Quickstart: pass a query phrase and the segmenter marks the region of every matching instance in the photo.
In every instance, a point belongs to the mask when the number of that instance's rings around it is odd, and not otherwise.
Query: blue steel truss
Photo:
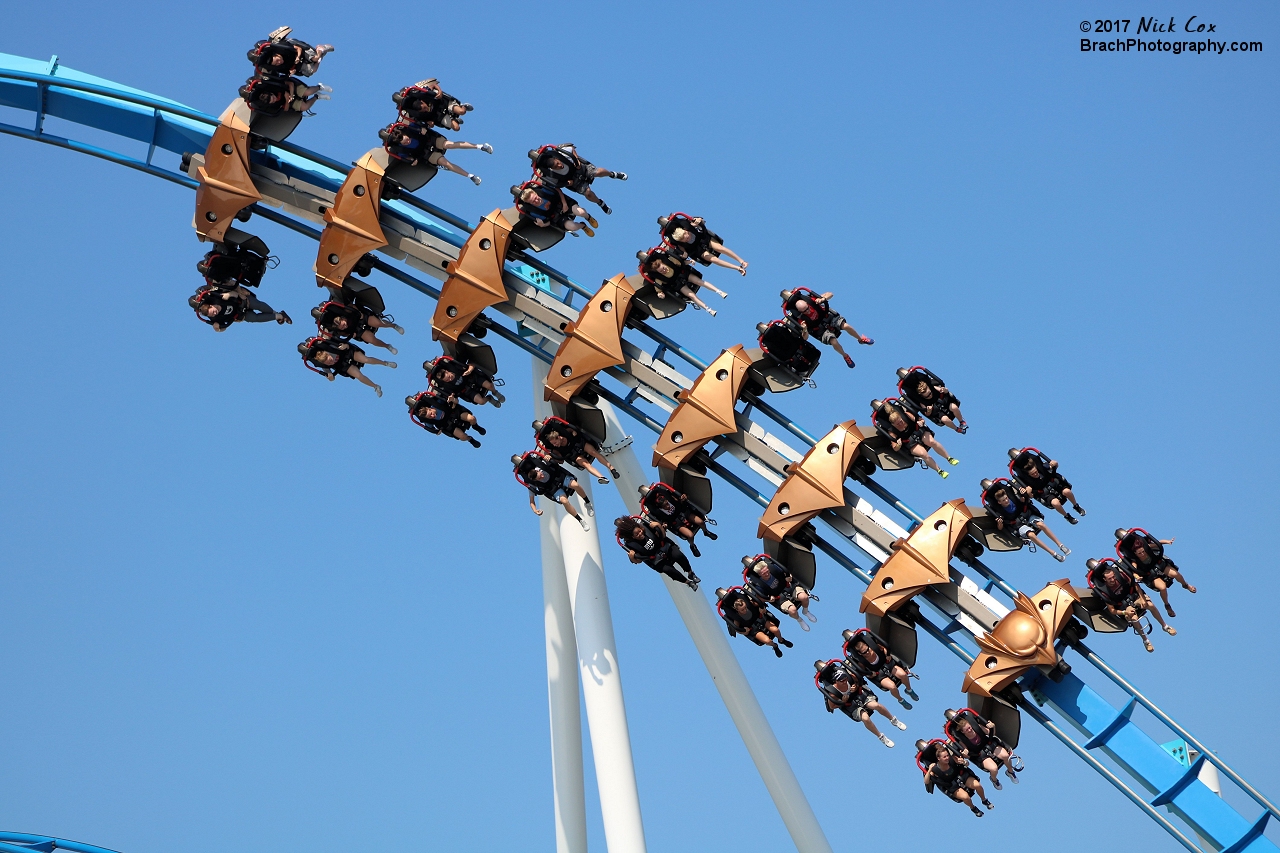
[[[1280,811],[1226,763],[1081,642],[1070,648],[1129,697],[1123,708],[1114,707],[1073,672],[1057,684],[1033,670],[1019,682],[1024,692],[1021,709],[1109,782],[1192,853],[1280,851],[1263,833],[1269,819]],[[47,62],[0,54],[0,105],[33,113],[31,129],[0,122],[0,132],[97,157],[194,189],[198,183],[181,172],[154,164],[157,149],[178,155],[205,150],[218,119],[181,104],[60,66],[55,56]],[[254,162],[335,193],[348,173],[347,165],[285,141],[252,154]],[[383,203],[383,212],[459,248],[474,226],[466,220],[407,193],[400,200]],[[147,144],[147,155],[140,158],[44,132],[45,118],[51,117]],[[563,286],[556,297],[571,307],[575,294],[588,299],[594,291],[535,258],[516,253],[509,271],[546,291],[546,280]],[[968,664],[976,654],[956,638],[972,639],[970,632],[951,616],[931,606],[918,626]],[[88,853],[115,853],[103,848],[42,836],[0,832],[0,853],[52,853],[57,849]],[[1130,719],[1140,705],[1200,754],[1187,767]],[[1263,811],[1254,818],[1243,815],[1198,779],[1203,764],[1211,763]],[[708,362],[646,323],[631,326],[655,344],[654,359],[672,354],[701,372]],[[664,425],[636,406],[636,389],[621,395],[605,386],[602,396],[645,427],[659,433]],[[828,540],[818,537],[816,547],[866,584],[879,566],[873,558],[869,570]],[[749,398],[748,406],[809,446],[817,439],[763,400]],[[379,259],[373,268],[434,299],[440,289],[398,266]],[[554,356],[515,329],[496,322],[491,332],[548,364]],[[261,204],[252,213],[318,241],[321,232],[307,223]],[[766,507],[769,499],[736,473],[714,460],[709,469],[757,504]],[[866,482],[867,489],[915,526],[923,517],[875,481]],[[986,592],[997,590],[1012,599],[1015,589],[985,565],[973,564],[987,582]],[[1167,812],[1177,816],[1199,837],[1197,841],[1169,819]],[[1076,739],[1044,710],[1046,706],[1079,735]],[[1100,760],[1098,753],[1108,758],[1115,769]]]

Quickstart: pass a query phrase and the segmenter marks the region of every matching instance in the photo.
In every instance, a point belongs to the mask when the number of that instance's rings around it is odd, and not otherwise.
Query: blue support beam
[[[1130,719],[1137,703],[1132,697],[1122,709],[1117,709],[1072,673],[1056,683],[1037,674],[1029,685],[1042,696],[1063,716],[1089,738],[1084,748],[1104,752],[1152,794],[1151,806],[1166,806],[1185,820],[1201,836],[1220,848],[1247,850],[1254,853],[1279,850],[1259,829],[1271,815],[1264,810],[1261,822],[1248,820],[1196,778],[1168,752]]]

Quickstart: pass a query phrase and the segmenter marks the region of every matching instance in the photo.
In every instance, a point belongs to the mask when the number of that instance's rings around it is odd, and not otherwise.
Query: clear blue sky
[[[601,190],[615,210],[594,240],[568,240],[548,260],[587,283],[627,269],[656,236],[655,217],[676,208],[702,214],[752,263],[750,276],[708,275],[731,292],[717,318],[689,311],[663,328],[707,355],[752,337],[755,322],[776,316],[778,290],[800,284],[837,292],[836,306],[877,341],[849,372],[828,354],[818,385],[777,401],[813,431],[865,414],[902,364],[929,364],[963,398],[972,431],[947,443],[963,463],[946,483],[917,469],[881,479],[919,509],[977,494],[977,480],[1003,471],[1006,447],[1034,443],[1059,458],[1090,514],[1079,527],[1055,526],[1076,552],[1064,568],[1040,554],[993,555],[991,565],[1028,591],[1110,552],[1113,527],[1139,525],[1177,541],[1171,552],[1201,593],[1174,592],[1182,633],[1147,656],[1133,636],[1098,637],[1095,647],[1273,796],[1258,745],[1275,727],[1274,529],[1277,278],[1277,10],[1271,3],[1104,8],[1095,4],[917,5],[909,12],[826,3],[619,7],[482,3],[389,11],[339,4],[220,3],[216,9],[76,2],[8,7],[0,52],[45,58],[218,114],[250,70],[243,51],[278,24],[338,47],[316,78],[336,89],[294,139],[345,161],[375,145],[397,87],[432,75],[476,107],[461,136],[497,149],[456,155],[484,184],[442,174],[425,195],[471,220],[506,202],[534,144],[572,140],[595,161],[633,176]],[[423,384],[415,365],[432,354],[429,300],[387,282],[387,304],[408,330],[383,400],[353,382],[326,383],[300,366],[295,350],[312,303],[314,244],[255,222],[283,263],[263,284],[263,296],[299,322],[210,333],[184,302],[196,284],[191,192],[71,153],[0,136],[0,244],[9,367],[0,374],[2,599],[0,827],[79,839],[129,852],[553,849],[538,530],[505,459],[528,444],[528,363],[508,347],[498,350],[512,406],[481,412],[490,432],[480,452],[411,427],[400,399]],[[942,710],[962,702],[958,661],[922,643],[920,702],[891,752],[849,721],[823,713],[810,661],[838,654],[840,629],[857,625],[858,584],[828,562],[819,568],[820,622],[783,660],[738,640],[735,648],[836,850],[1033,838],[1042,851],[1075,849],[1084,832],[1046,832],[1045,813],[1085,816],[1115,848],[1173,849],[1173,842],[1042,731],[1024,730],[1025,777],[983,822],[920,787],[909,743],[939,731]],[[650,850],[785,849],[790,843],[662,586],[652,573],[612,558],[608,577]],[[1213,20],[1221,37],[1263,40],[1262,55],[1080,54],[1080,20],[1142,13]],[[710,589],[737,576],[739,555],[754,550],[755,506],[720,489],[720,534],[696,567]],[[755,815],[751,828],[722,831],[723,819]],[[604,847],[593,801],[591,843]]]

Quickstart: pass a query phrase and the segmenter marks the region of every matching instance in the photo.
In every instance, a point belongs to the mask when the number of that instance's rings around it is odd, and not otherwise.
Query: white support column
[[[561,517],[560,535],[565,571],[573,614],[577,642],[580,676],[587,715],[608,853],[643,853],[646,849],[627,721],[598,531],[599,519],[590,519],[591,531],[584,531],[577,520],[565,513]],[[589,494],[591,488],[583,479],[583,485]]]
[[[543,520],[553,515],[556,520],[563,576],[573,621],[579,675],[587,716],[608,853],[645,853],[646,847],[606,583],[598,531],[599,519],[589,518],[590,531],[584,531],[578,521],[557,506],[555,513],[544,512]],[[548,367],[535,360],[534,375],[535,408],[540,418],[552,413],[541,397]],[[588,494],[592,491],[587,477],[579,478]],[[581,742],[579,733],[578,766],[581,774]]]
[[[832,853],[831,848],[766,717],[730,647],[722,620],[713,612],[704,595],[666,577],[661,576],[744,743],[799,853]],[[627,508],[633,515],[640,512],[639,487],[650,482],[647,471],[640,463],[612,406],[602,400],[599,404],[605,415],[608,429],[606,455],[621,476],[616,479],[616,485]]]
[[[544,498],[539,498],[539,505],[545,514],[539,519],[543,577],[549,713],[550,723],[556,853],[587,853],[587,838],[583,757],[576,644],[571,607],[559,540],[559,516],[565,514],[560,506]]]

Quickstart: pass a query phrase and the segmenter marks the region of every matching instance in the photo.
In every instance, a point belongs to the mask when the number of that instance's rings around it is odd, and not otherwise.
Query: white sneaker
[[[488,143],[484,143],[479,146],[478,150],[482,151],[488,154],[492,154],[494,149],[492,145]]]
[[[894,748],[894,742],[885,735],[879,735],[879,739],[886,747],[890,748]]]
[[[900,730],[905,731],[907,727],[906,724],[896,717],[890,721],[893,725]]]

